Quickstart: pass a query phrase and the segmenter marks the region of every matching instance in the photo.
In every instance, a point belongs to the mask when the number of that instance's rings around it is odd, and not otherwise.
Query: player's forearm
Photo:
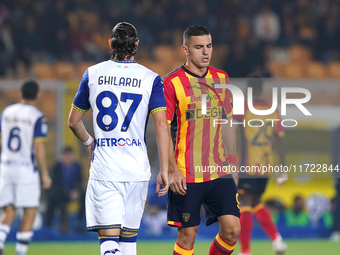
[[[71,130],[78,139],[82,142],[86,142],[89,138],[89,134],[88,134],[84,125],[81,119],[85,115],[73,109],[71,109],[71,110],[68,121],[68,125]]]
[[[75,125],[71,126],[69,125],[70,128],[74,135],[82,142],[86,142],[88,140],[89,136],[88,132],[87,132],[85,127],[82,121],[80,121]]]
[[[281,165],[285,165],[285,145],[284,141],[282,137],[277,137],[276,142],[277,148],[279,159]]]
[[[156,125],[156,135],[158,150],[160,161],[160,166],[162,171],[164,171],[168,172],[169,152],[169,134],[166,122],[164,126],[164,124],[160,124]]]
[[[43,177],[44,176],[48,176],[48,170],[46,162],[45,149],[44,143],[40,141],[38,142],[39,141],[35,142],[34,141],[34,146],[36,155],[36,159],[40,170]]]
[[[160,163],[160,170],[168,172],[169,152],[169,139],[170,135],[166,118],[166,114],[165,111],[161,111],[154,113],[153,116],[155,120],[156,138]]]
[[[222,137],[223,143],[225,150],[226,155],[236,155],[236,132],[235,127],[230,124],[231,122],[232,124],[232,117],[231,117],[229,118],[228,119],[228,123],[222,125]]]

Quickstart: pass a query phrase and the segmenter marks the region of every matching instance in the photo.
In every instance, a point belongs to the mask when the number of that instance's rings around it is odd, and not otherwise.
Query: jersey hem
[[[117,182],[137,182],[150,181],[150,178],[146,179],[136,180],[125,180],[127,179],[123,180],[125,179],[121,180],[118,180],[114,179],[116,180],[105,179],[93,177],[89,177],[89,179],[91,179],[99,181]]]

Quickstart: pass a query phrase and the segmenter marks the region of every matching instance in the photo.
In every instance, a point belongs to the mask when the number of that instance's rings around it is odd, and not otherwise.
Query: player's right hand
[[[168,174],[162,171],[157,175],[156,186],[156,193],[157,193],[159,197],[166,195],[168,191],[169,187],[169,181]],[[160,187],[162,184],[162,190]]]
[[[179,194],[184,196],[186,193],[187,187],[186,180],[182,172],[178,169],[174,171],[173,170],[170,174],[169,172],[170,182],[170,187],[173,193],[174,192],[175,194]]]
[[[49,175],[44,175],[42,176],[43,188],[45,189],[49,189],[51,186],[52,185],[52,181]]]
[[[94,140],[90,145],[86,146],[86,149],[89,159],[92,160],[92,156],[94,148]]]

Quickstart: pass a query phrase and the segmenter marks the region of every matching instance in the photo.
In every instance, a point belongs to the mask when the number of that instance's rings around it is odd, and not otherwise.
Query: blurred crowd
[[[176,45],[181,39],[180,35],[187,26],[196,23],[207,26],[211,30],[214,44],[228,45],[228,53],[223,68],[227,69],[231,77],[245,77],[255,68],[264,64],[267,50],[271,47],[289,47],[294,44],[301,44],[311,49],[314,59],[326,62],[340,59],[339,26],[340,22],[340,0],[232,0],[228,1],[218,0],[121,0],[2,0],[0,4],[0,77],[15,74],[17,65],[19,61],[29,68],[36,61],[54,62],[58,60],[74,62],[87,61],[97,62],[109,58],[107,40],[113,25],[120,21],[128,21],[135,25],[139,33],[140,46],[146,50],[148,58],[153,59],[153,50],[155,45],[164,44]]]

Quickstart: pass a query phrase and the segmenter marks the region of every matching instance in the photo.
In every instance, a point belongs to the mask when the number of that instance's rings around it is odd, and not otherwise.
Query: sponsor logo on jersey
[[[142,144],[139,139],[127,138],[97,138],[96,141],[98,147],[108,147],[125,146],[142,146]]]
[[[212,117],[215,118],[221,118],[222,116],[222,111],[221,107],[208,107],[206,110],[206,114],[204,114],[202,113],[202,109],[191,109],[186,111],[186,120],[201,119],[208,119]]]

